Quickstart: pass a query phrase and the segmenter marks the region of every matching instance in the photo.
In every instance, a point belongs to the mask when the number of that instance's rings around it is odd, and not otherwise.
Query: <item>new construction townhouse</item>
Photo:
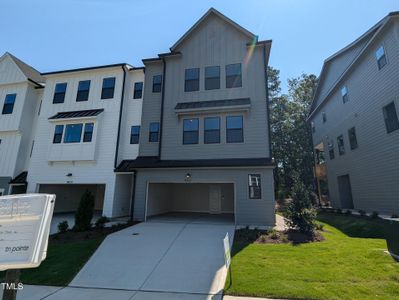
[[[333,55],[324,62],[309,117],[312,126],[313,140],[316,156],[316,173],[321,193],[327,194],[322,185],[328,186],[329,199],[333,207],[347,209],[359,209],[371,212],[398,214],[399,208],[399,101],[399,13],[395,12],[388,15],[355,41]]]
[[[40,73],[9,54],[5,54],[0,60],[0,102],[4,106],[0,121],[0,183],[1,193],[39,192],[57,194],[55,213],[76,212],[81,196],[86,189],[95,195],[95,209],[107,217],[131,216],[135,220],[145,221],[148,217],[169,213],[224,214],[237,224],[274,226],[274,212],[273,162],[271,156],[268,95],[266,70],[271,46],[271,40],[261,41],[255,35],[212,8],[170,48],[170,52],[143,60],[144,67],[134,67],[126,63],[44,73]],[[10,188],[14,183],[16,190]]]

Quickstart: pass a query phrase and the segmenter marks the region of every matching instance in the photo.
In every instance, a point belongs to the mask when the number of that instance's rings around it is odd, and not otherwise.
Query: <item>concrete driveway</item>
[[[235,226],[228,218],[183,215],[183,217],[169,216],[152,219],[148,222],[133,226],[108,236],[88,262],[78,274],[67,289],[75,288],[98,289],[114,289],[134,292],[132,300],[146,299],[221,299],[226,273],[224,266],[223,239],[227,232],[233,238]],[[62,294],[54,293],[55,299]]]

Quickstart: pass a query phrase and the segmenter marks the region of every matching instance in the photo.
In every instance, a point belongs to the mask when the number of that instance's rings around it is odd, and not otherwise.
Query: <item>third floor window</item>
[[[54,104],[59,103],[64,103],[65,96],[67,85],[67,83],[57,83],[55,87],[54,95],[53,98],[53,102]]]
[[[157,75],[153,76],[153,81],[152,92],[155,93],[160,93],[162,89],[162,75]]]
[[[133,99],[138,99],[142,98],[143,84],[143,82],[136,82],[134,85],[134,92]]]
[[[241,63],[236,63],[238,64],[232,64],[226,65],[226,88],[228,88],[241,87],[242,85]]]
[[[2,112],[3,116],[5,114],[12,114],[15,102],[16,96],[16,94],[7,94],[5,98],[3,107]]]
[[[101,95],[101,99],[111,99],[114,97],[115,81],[115,77],[109,77],[103,79],[102,90]]]
[[[76,101],[87,101],[89,96],[90,84],[90,80],[86,80],[82,81],[79,81],[77,94]]]
[[[200,69],[198,68],[192,68],[190,69],[186,69],[185,72],[185,81],[184,90],[185,92],[198,91],[199,89],[200,73]]]
[[[205,68],[205,90],[209,90],[218,89],[220,88],[220,66],[210,66]]]

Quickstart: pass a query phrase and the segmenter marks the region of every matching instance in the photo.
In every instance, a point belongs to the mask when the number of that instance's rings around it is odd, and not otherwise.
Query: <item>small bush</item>
[[[338,210],[337,208],[335,212],[338,214],[342,214],[342,209],[338,208]]]
[[[91,227],[91,222],[94,212],[94,204],[95,200],[93,194],[87,190],[86,190],[84,194],[82,196],[79,205],[78,209],[75,215],[75,230],[78,231],[85,231],[90,229]]]
[[[105,223],[109,222],[109,219],[105,216],[103,216],[98,219],[97,220],[95,223],[95,227],[98,228],[104,228],[105,224]]]
[[[392,213],[391,218],[399,218],[399,216],[397,214],[393,214]]]
[[[288,243],[289,241],[287,237],[288,236],[284,236],[281,238],[281,242],[284,243]]]
[[[352,211],[350,210],[346,210],[345,214],[347,215],[351,215],[352,213]]]
[[[280,233],[275,229],[272,229],[268,230],[267,234],[269,235],[271,239],[275,240],[279,239],[280,235]]]
[[[261,235],[259,239],[261,241],[259,242],[265,243],[267,240],[267,236],[265,235]]]
[[[61,222],[60,222],[57,227],[58,227],[58,231],[59,233],[63,233],[67,231],[69,229],[69,225],[67,221],[65,220]]]
[[[359,211],[360,216],[366,216],[366,212],[363,210],[359,210],[358,213]]]
[[[371,218],[375,218],[374,219],[379,217],[379,213],[377,211],[373,211],[370,216]]]
[[[324,229],[324,224],[318,223],[316,223],[316,227],[315,225],[316,230],[323,231]]]

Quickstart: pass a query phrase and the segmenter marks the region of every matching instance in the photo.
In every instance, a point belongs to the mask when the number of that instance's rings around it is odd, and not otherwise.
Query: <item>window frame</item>
[[[189,119],[183,119],[183,145],[192,145],[199,144],[199,123],[199,118],[191,118]],[[187,121],[195,121],[197,126],[197,129],[195,130],[187,130],[185,129],[185,125]],[[197,136],[196,137],[194,142],[186,142],[186,134],[189,133],[193,133]]]
[[[329,159],[332,160],[336,159],[335,158],[335,152],[334,145],[333,141],[330,141],[328,144]]]
[[[63,143],[66,144],[70,144],[81,143],[82,139],[83,123],[72,123],[68,124],[65,124],[65,127],[63,137]],[[80,127],[79,134],[79,139],[77,140],[76,138],[71,140],[67,140],[68,136],[67,133],[68,133],[67,129],[73,126],[78,126]]]
[[[141,126],[139,125],[133,125],[132,127],[131,125],[130,136],[130,144],[132,145],[139,144],[140,136]],[[133,129],[138,129],[138,131],[137,133],[133,133]],[[136,139],[137,137],[137,141]]]
[[[2,110],[2,115],[5,115],[12,114],[14,108],[17,95],[16,93],[11,93],[13,94],[6,94],[5,99],[4,97],[4,102]]]
[[[341,89],[341,94],[342,100],[344,104],[348,102],[349,101],[348,90],[347,86],[345,84]]]
[[[83,143],[87,143],[92,142],[93,138],[94,128],[94,123],[92,122],[87,122],[89,123],[84,123],[83,133],[83,137],[82,141]],[[91,127],[91,131],[87,131],[87,127],[88,128],[90,129],[90,125]],[[86,137],[88,136],[91,138],[87,140]]]
[[[337,137],[337,142],[338,152],[340,156],[343,156],[345,154],[345,150],[344,135],[342,134]]]
[[[102,83],[101,96],[101,100],[112,99],[114,98],[115,94],[116,77],[104,77]],[[107,81],[112,82],[112,87],[105,86],[107,82]]]
[[[386,53],[385,48],[383,44],[381,44],[375,51],[375,56],[377,63],[378,69],[380,70],[385,67],[388,63]],[[381,48],[383,52],[381,56],[379,56],[379,50],[381,50]]]
[[[249,199],[256,199],[258,200],[262,199],[262,189],[261,178],[261,174],[248,174],[248,195]],[[253,177],[257,177],[257,185],[253,185],[253,181],[251,180]]]
[[[226,143],[244,143],[244,119],[243,115],[229,115],[231,116],[226,116]],[[228,120],[231,118],[237,118],[235,117],[240,117],[241,119],[241,128],[229,128],[228,124]],[[238,140],[232,140],[231,137],[229,139],[229,132],[234,131],[236,131],[239,130],[241,131],[241,138],[238,142]]]
[[[354,150],[358,148],[358,144],[356,130],[355,126],[354,126],[348,129],[348,137],[351,151],[352,150]]]
[[[64,124],[56,124],[54,129],[53,140],[53,144],[61,144],[63,140],[64,126]],[[57,133],[57,128],[61,128],[61,132],[59,133]],[[59,136],[59,140],[58,142],[58,138]],[[57,137],[57,141],[56,139]]]
[[[163,80],[163,76],[161,75],[155,75],[153,76],[152,85],[152,93],[161,93],[162,89]],[[160,80],[160,82],[155,82],[156,78],[159,78]]]
[[[159,142],[160,122],[151,122],[149,125],[149,141],[150,143],[154,143]],[[152,125],[157,125],[157,130],[154,131],[152,128]],[[154,136],[157,138],[153,139],[153,137]]]
[[[242,64],[240,63],[236,63],[232,64],[227,64],[225,67],[225,77],[226,83],[225,81],[226,87],[227,88],[237,88],[242,87]],[[240,70],[239,75],[235,74],[229,75],[229,68],[233,68],[233,66],[235,66],[238,65]],[[237,79],[238,77],[238,81]]]
[[[133,99],[140,99],[142,98],[143,90],[144,83],[141,81],[139,82],[135,82],[134,84]],[[139,89],[136,87],[141,86],[141,88]],[[140,93],[139,94],[139,95],[136,94]]]
[[[53,104],[60,104],[65,102],[65,98],[67,87],[68,86],[67,82],[58,82],[60,83],[56,83],[55,85],[53,97]],[[61,87],[59,86],[64,86],[63,91],[59,92],[57,92],[57,87]]]
[[[204,89],[207,90],[211,90],[220,89],[221,83],[220,85],[221,77],[221,70],[220,66],[207,66],[206,68],[205,66],[204,77]],[[208,71],[213,68],[217,68],[218,72],[218,76],[207,76],[207,71]],[[213,85],[210,83],[216,80],[214,79],[217,79],[217,84],[214,88],[213,86],[208,86],[208,84],[209,82],[209,85]]]
[[[76,97],[76,102],[81,102],[88,101],[90,92],[91,80],[81,80],[80,82],[79,80],[78,87]],[[87,89],[81,89],[81,84],[86,84],[84,83],[88,83],[88,85]]]
[[[213,116],[211,117],[206,117],[203,119],[204,125],[204,144],[220,144],[221,140],[221,118],[218,116]],[[206,124],[207,120],[211,120],[209,119],[217,119],[218,123],[218,129],[206,129],[207,125]],[[207,134],[211,133],[212,132],[217,132],[217,141],[207,140]]]
[[[192,92],[199,91],[200,89],[200,68],[187,68],[189,69],[185,69],[185,75],[184,80],[185,78],[184,85],[184,92]],[[190,72],[197,72],[196,77],[192,78],[188,78],[188,76]]]
[[[399,129],[399,119],[397,107],[395,102],[394,100],[390,102],[383,106],[382,111],[383,109],[383,115],[386,131],[388,134],[393,132]],[[390,106],[393,105],[393,115],[392,116],[389,116],[388,115],[386,108]],[[394,119],[393,120],[389,120],[388,117],[392,117],[393,116],[394,116]]]

